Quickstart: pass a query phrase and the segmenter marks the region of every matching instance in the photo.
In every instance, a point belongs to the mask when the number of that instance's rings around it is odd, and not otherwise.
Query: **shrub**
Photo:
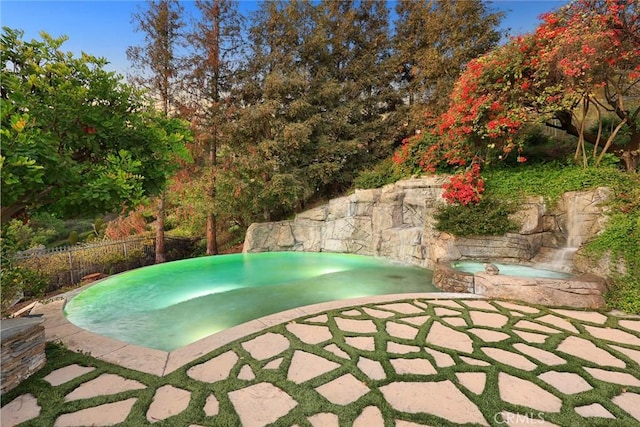
[[[43,295],[47,287],[48,283],[47,279],[44,275],[37,271],[17,265],[11,259],[4,245],[2,241],[1,257],[2,269],[0,269],[1,310],[3,315],[13,301],[22,293],[27,297],[39,297]]]
[[[456,236],[495,235],[500,235],[517,230],[518,226],[514,221],[509,218],[509,215],[515,211],[514,206],[496,199],[484,198],[478,204],[465,206],[460,204],[448,205],[443,205],[438,208],[435,216],[436,222],[435,226],[437,230],[450,233]]]
[[[379,163],[371,170],[364,171],[359,174],[354,181],[355,188],[364,189],[379,188],[385,185],[394,183],[397,181],[409,176],[398,164],[394,163],[392,159],[385,159]]]
[[[444,192],[442,196],[451,204],[459,204],[463,206],[476,205],[480,202],[484,188],[484,181],[480,176],[480,164],[474,163],[471,168],[463,173],[452,176],[449,183],[443,186]]]
[[[76,245],[78,242],[78,235],[77,231],[73,230],[69,233],[68,240],[69,245]]]

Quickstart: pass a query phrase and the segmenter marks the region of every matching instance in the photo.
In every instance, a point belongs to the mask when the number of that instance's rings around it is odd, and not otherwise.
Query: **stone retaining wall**
[[[449,180],[445,175],[400,181],[381,189],[357,190],[352,195],[330,200],[326,205],[300,213],[293,221],[285,221],[253,224],[248,228],[243,252],[290,251],[332,252],[380,256],[410,264],[426,267],[431,267],[430,239],[432,215],[437,203],[441,203],[442,185]]]
[[[44,366],[46,362],[45,347],[45,337],[44,328],[41,324],[43,319],[18,318],[3,320],[1,328],[1,380],[0,393],[2,394],[13,389],[24,380]]]
[[[553,258],[553,252],[569,245],[578,247],[602,229],[605,219],[602,203],[609,197],[611,191],[603,187],[593,191],[567,192],[553,209],[548,209],[542,197],[530,197],[520,202],[520,209],[513,216],[521,225],[519,232],[496,236],[457,237],[435,230],[433,216],[438,205],[444,203],[442,185],[448,181],[449,176],[430,176],[399,181],[379,189],[357,190],[352,195],[330,200],[327,204],[298,214],[294,220],[253,224],[249,227],[244,244],[243,252],[291,251],[332,252],[379,256],[409,264],[433,269],[438,261],[468,259],[487,259],[512,263],[549,261],[535,258],[542,253]]]

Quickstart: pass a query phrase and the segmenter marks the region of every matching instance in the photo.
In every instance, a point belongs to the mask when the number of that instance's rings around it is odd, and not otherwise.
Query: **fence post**
[[[127,253],[127,240],[125,240],[123,241],[124,257],[126,258],[128,254]]]
[[[71,284],[75,284],[74,279],[73,269],[72,252],[73,251],[69,250],[68,255],[69,259],[70,273],[70,278]]]

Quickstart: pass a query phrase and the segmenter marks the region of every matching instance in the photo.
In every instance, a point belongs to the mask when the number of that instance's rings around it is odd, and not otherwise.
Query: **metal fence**
[[[65,246],[47,249],[34,249],[18,253],[13,257],[17,264],[39,272],[49,277],[50,283],[49,290],[54,290],[67,285],[74,285],[80,283],[83,277],[93,273],[112,274],[154,263],[155,237],[149,236],[113,241],[104,241],[88,244],[69,246]]]

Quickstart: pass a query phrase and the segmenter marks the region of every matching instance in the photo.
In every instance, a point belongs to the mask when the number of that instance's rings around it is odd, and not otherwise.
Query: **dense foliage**
[[[482,1],[436,3],[425,1],[401,2],[404,8],[394,25],[396,33],[411,31],[423,19],[429,20],[416,35],[421,41],[411,44],[402,35],[394,36],[387,3],[378,1],[346,2],[325,1],[313,2],[274,1],[261,3],[259,10],[245,21],[236,11],[236,1],[217,0],[210,2],[198,2],[192,25],[181,29],[186,36],[174,35],[186,44],[185,55],[173,92],[183,94],[173,99],[174,113],[189,118],[197,137],[191,147],[195,163],[183,169],[174,183],[168,202],[173,212],[168,215],[181,219],[182,232],[188,230],[200,235],[207,224],[207,240],[212,242],[211,224],[216,223],[219,232],[246,227],[253,221],[284,217],[318,199],[335,196],[351,186],[356,176],[389,156],[407,134],[415,132],[409,116],[419,117],[427,110],[438,111],[446,102],[450,88],[466,62],[495,45],[501,36],[496,29],[502,14],[491,13]]]
[[[453,88],[449,109],[429,125],[438,139],[423,152],[421,160],[425,170],[434,170],[440,166],[464,166],[479,156],[486,164],[514,156],[519,163],[527,160],[521,153],[527,141],[522,137],[528,123],[544,123],[577,137],[574,158],[586,166],[590,161],[598,165],[609,151],[623,160],[628,171],[636,171],[640,157],[640,104],[636,101],[640,91],[640,7],[638,1],[579,0],[543,17],[543,21],[534,33],[516,38],[504,45],[470,62]],[[589,120],[595,123],[595,133],[587,124]],[[610,129],[602,130],[606,123],[611,123]],[[407,144],[418,144],[417,137]],[[616,140],[618,134],[626,136]]]
[[[62,216],[100,213],[122,209],[124,205],[131,207],[162,188],[171,169],[172,161],[176,155],[182,155],[188,130],[181,120],[159,117],[150,109],[145,107],[139,94],[121,81],[119,76],[104,70],[105,60],[85,54],[78,58],[61,50],[65,38],[55,39],[43,33],[42,40],[22,41],[22,32],[4,28],[2,36],[1,77],[1,126],[2,222],[22,212],[32,213],[39,209]]]

